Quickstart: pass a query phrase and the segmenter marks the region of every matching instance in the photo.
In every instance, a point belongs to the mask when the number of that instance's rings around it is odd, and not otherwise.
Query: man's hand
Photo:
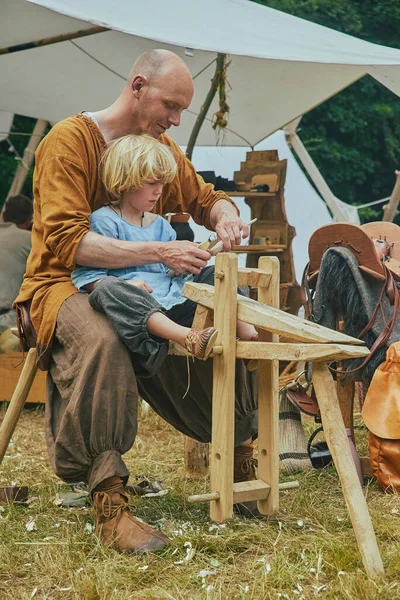
[[[171,269],[175,274],[199,274],[211,258],[211,254],[207,251],[200,249],[196,243],[185,241],[175,241],[171,242],[167,242],[161,245],[160,257],[160,261]]]
[[[218,216],[217,222],[215,226],[215,231],[219,240],[223,241],[224,251],[228,251],[235,245],[241,245],[242,238],[247,238],[249,234],[249,226],[237,215],[232,214],[230,215],[222,211]]]
[[[127,280],[128,283],[135,286],[140,288],[150,293],[152,293],[153,290],[152,289],[145,281],[141,280]]]

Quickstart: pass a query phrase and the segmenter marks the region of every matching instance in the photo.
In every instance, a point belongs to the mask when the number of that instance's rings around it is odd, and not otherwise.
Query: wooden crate
[[[24,362],[25,355],[21,352],[12,352],[8,353],[0,354],[0,401],[10,401],[18,381]],[[39,370],[38,371],[27,399],[28,403],[45,403],[46,393],[46,373]]]

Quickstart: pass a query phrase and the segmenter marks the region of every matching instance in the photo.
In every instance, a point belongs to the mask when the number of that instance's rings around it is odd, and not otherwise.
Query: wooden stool
[[[279,511],[278,376],[278,360],[312,361],[313,382],[321,413],[326,439],[336,467],[362,559],[368,576],[377,577],[383,573],[383,566],[367,506],[351,455],[334,382],[325,362],[365,356],[369,353],[359,340],[276,309],[279,304],[279,263],[276,257],[260,257],[258,269],[238,269],[235,254],[221,254],[216,257],[215,276],[215,287],[206,284],[186,283],[183,294],[200,305],[214,312],[214,324],[220,331],[212,353],[214,364],[211,469],[211,493],[188,497],[191,502],[209,501],[211,518],[221,523],[233,517],[233,503],[257,500],[261,514],[275,514]],[[235,391],[235,362],[237,358],[259,359],[258,380],[258,399],[259,421],[258,432],[259,454],[258,480],[234,484],[233,477]],[[236,319],[250,323],[259,328],[259,342],[236,341]],[[258,302],[236,294],[238,285],[251,285],[259,288]],[[171,344],[171,353],[185,354],[181,347]],[[291,339],[294,343],[279,343],[279,334]]]

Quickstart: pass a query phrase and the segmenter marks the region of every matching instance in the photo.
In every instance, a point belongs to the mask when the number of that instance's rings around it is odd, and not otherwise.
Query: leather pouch
[[[363,419],[369,430],[369,448],[372,470],[380,488],[387,493],[400,491],[400,342],[396,342],[389,347],[386,360],[378,368],[375,372],[368,390],[362,410]]]
[[[377,436],[384,439],[399,440],[400,444],[400,342],[395,342],[387,349],[386,359],[375,371],[366,396],[362,411],[363,420],[368,429]]]

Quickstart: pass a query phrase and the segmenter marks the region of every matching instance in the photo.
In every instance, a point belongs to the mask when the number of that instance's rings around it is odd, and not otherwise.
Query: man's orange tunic
[[[32,232],[32,250],[28,260],[24,280],[16,302],[31,300],[31,317],[37,333],[37,348],[40,356],[51,343],[59,308],[67,297],[78,292],[71,281],[71,272],[76,267],[75,256],[80,240],[90,229],[89,214],[104,204],[106,197],[99,175],[99,161],[105,142],[100,130],[90,118],[82,113],[57,123],[40,144],[36,152],[36,165],[34,177],[34,224]],[[204,183],[178,146],[165,133],[159,140],[171,148],[178,166],[178,174],[172,183],[165,186],[154,212],[161,214],[172,212],[189,212],[196,222],[211,229],[210,214],[213,205],[219,200],[230,200],[224,192],[216,192],[212,185]]]

